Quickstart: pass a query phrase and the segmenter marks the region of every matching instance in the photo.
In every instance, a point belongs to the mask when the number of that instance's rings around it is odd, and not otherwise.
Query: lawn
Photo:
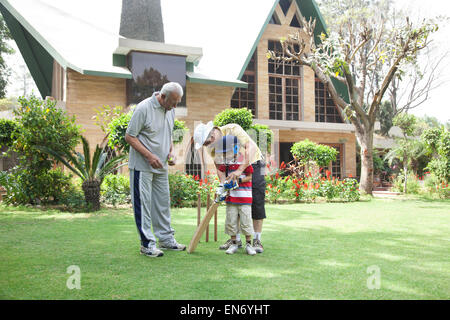
[[[25,208],[0,207],[0,299],[450,299],[450,201],[429,200],[417,198],[394,200],[376,199],[354,203],[333,203],[268,205],[262,240],[266,251],[256,256],[245,255],[242,250],[234,255],[227,255],[217,247],[228,238],[223,232],[225,211],[223,205],[219,210],[219,242],[201,242],[193,254],[182,252],[166,252],[163,258],[150,258],[139,255],[138,237],[131,209],[104,209],[96,214],[66,213]],[[172,222],[178,242],[188,244],[196,226],[196,209],[172,209]],[[66,283],[69,276],[66,269],[72,265],[79,266],[81,273],[81,289],[68,290]],[[367,269],[379,269],[380,289],[369,289],[367,283],[372,274]]]

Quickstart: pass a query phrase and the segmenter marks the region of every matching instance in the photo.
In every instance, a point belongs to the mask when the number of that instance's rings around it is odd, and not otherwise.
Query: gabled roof
[[[82,0],[72,1],[50,0],[0,0],[0,9],[40,91],[42,96],[51,95],[52,64],[54,59],[65,68],[70,68],[84,74],[125,78],[131,78],[131,72],[125,67],[113,65],[113,53],[120,53],[123,48],[119,42],[119,32],[122,0]],[[187,62],[194,61],[194,67],[188,69],[187,76],[190,81],[205,83],[235,86],[247,86],[240,79],[268,23],[279,0],[161,0],[161,8],[166,48],[169,52],[178,48],[183,55],[191,55]],[[302,14],[307,18],[312,16],[317,18],[316,35],[325,31],[325,25],[314,0],[296,0]]]

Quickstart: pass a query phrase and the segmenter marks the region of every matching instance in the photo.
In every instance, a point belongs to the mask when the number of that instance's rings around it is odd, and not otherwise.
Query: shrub
[[[214,120],[214,125],[220,127],[228,124],[233,123],[237,124],[241,126],[243,130],[247,131],[252,126],[252,122],[253,116],[250,110],[246,108],[231,108],[223,111],[217,114]]]
[[[183,141],[184,135],[188,130],[188,129],[185,125],[185,123],[186,122],[175,119],[174,123],[173,134],[173,144],[178,144],[182,142]]]
[[[50,196],[59,198],[58,189],[59,187],[58,182],[64,184],[65,178],[57,171],[51,171],[54,163],[53,159],[39,148],[43,146],[51,148],[58,151],[70,150],[74,150],[80,136],[80,127],[75,124],[75,118],[67,115],[65,111],[56,107],[56,102],[50,100],[44,101],[33,96],[28,99],[23,98],[19,98],[19,106],[13,111],[17,118],[18,129],[13,133],[12,150],[18,153],[18,158],[19,164],[14,172],[10,173],[17,178],[18,189],[14,192],[17,196],[9,199],[16,199],[21,203],[35,203],[48,202]],[[24,188],[20,192],[19,196],[19,188]]]
[[[273,138],[274,133],[267,125],[255,124],[252,125],[252,121],[253,117],[252,112],[246,108],[231,108],[223,111],[217,115],[214,120],[214,125],[219,127],[234,123],[239,125],[242,129],[246,131],[249,135],[252,138],[263,153],[271,153],[271,145]]]
[[[271,153],[271,146],[273,139],[274,133],[267,125],[255,124],[251,126],[251,127],[248,131],[249,135],[256,143],[258,147],[259,147],[263,154],[267,153]]]
[[[39,201],[35,204],[63,204],[65,199],[74,191],[71,183],[72,175],[64,173],[60,168],[41,173],[38,177],[31,176],[29,169],[21,170],[17,167],[11,172],[2,172],[0,179],[0,184],[6,189],[6,195],[4,199],[5,204],[22,205],[29,204],[31,199],[35,199],[37,194],[39,197]]]
[[[108,146],[115,149],[121,153],[128,154],[130,146],[126,141],[125,138],[126,131],[127,129],[133,113],[133,108],[127,113],[123,113],[115,117],[114,116],[108,126],[108,130],[109,134],[108,139]],[[176,119],[175,118],[173,132],[173,143],[176,144],[183,142],[184,135],[187,129],[184,122]]]
[[[13,143],[14,139],[13,138],[16,133],[18,129],[18,125],[17,121],[13,120],[5,119],[0,119],[0,148],[4,146],[11,147]]]
[[[176,173],[174,174],[169,174],[169,183],[170,193],[171,205],[175,207],[183,207],[189,202],[197,200],[197,195],[199,191],[199,185],[193,176],[188,175],[181,173]]]
[[[407,178],[407,194],[419,194],[421,189],[421,186],[417,178],[413,173],[409,172]],[[392,190],[396,192],[403,192],[404,182],[404,175],[402,171],[399,175],[394,178],[392,185]]]
[[[106,203],[114,205],[119,204],[124,204],[131,203],[130,186],[129,178],[127,176],[119,174],[117,175],[111,174],[107,174],[104,179],[101,186],[101,193],[102,201]]]
[[[128,113],[123,113],[113,119],[109,124],[108,129],[109,127],[108,146],[117,150],[121,153],[128,154],[130,146],[125,140],[125,136],[128,124],[131,119],[133,111],[129,111]]]
[[[337,154],[337,150],[331,147],[314,143],[308,139],[303,140],[303,141],[295,143],[291,148],[291,152],[300,165],[305,165],[311,162],[314,162],[321,167],[327,166],[331,161],[335,161]]]

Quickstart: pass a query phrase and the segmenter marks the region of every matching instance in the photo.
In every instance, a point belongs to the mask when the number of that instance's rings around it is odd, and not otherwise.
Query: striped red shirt
[[[244,182],[240,183],[238,188],[234,190],[230,190],[230,193],[225,200],[227,204],[228,203],[243,205],[252,205],[252,181],[247,181],[249,182]],[[232,164],[228,165],[219,165],[219,171],[226,172],[229,174],[234,171],[238,169],[240,165],[238,164]],[[250,176],[253,172],[253,168],[250,164],[244,171],[239,178],[243,179],[248,176]],[[228,173],[227,171],[228,168]]]

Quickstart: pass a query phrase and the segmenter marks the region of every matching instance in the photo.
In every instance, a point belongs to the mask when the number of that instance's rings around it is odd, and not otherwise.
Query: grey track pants
[[[141,244],[145,247],[150,247],[156,245],[156,241],[155,236],[159,239],[160,243],[171,243],[174,238],[174,230],[171,226],[170,199],[170,195],[168,177],[168,173],[158,174],[150,172],[138,171],[130,169],[130,188],[135,220],[139,235],[141,240]]]

